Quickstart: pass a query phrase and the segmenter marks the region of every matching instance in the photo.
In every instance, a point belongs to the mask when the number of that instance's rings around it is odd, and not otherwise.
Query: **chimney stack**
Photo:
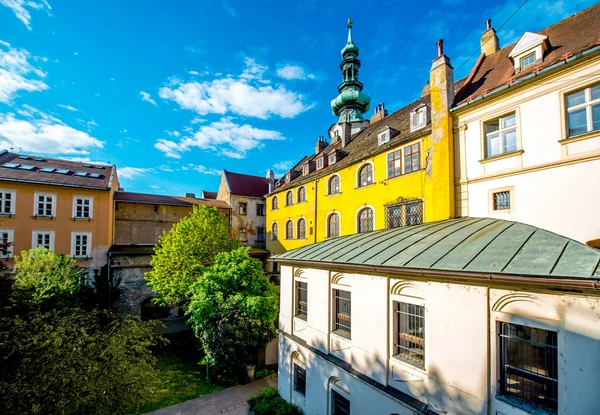
[[[491,23],[491,19],[486,19],[486,31],[483,32],[482,37],[480,42],[481,46],[481,51],[485,56],[489,56],[495,53],[500,50],[499,41],[496,32],[493,28]]]
[[[385,118],[388,114],[387,109],[386,111],[384,103],[380,103],[376,105],[374,109],[374,113],[371,118],[370,123],[372,124],[380,121]]]
[[[274,171],[271,169],[267,171],[266,178],[268,185],[268,190],[270,194],[274,189],[275,182],[275,178]]]
[[[436,56],[440,57],[444,55],[443,48],[443,39],[441,39],[436,42],[437,47],[437,51],[438,55]]]
[[[187,198],[195,198],[195,193],[186,193],[185,196]]]
[[[341,148],[345,148],[346,144],[347,146],[351,140],[352,130],[352,125],[349,121],[345,121],[345,122],[341,124],[341,138],[340,136],[341,144]]]
[[[316,154],[320,153],[322,150],[328,146],[328,143],[324,136],[319,136],[316,144],[315,153]]]

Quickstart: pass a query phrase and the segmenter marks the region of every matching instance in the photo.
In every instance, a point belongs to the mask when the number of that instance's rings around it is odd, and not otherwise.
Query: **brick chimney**
[[[483,32],[482,37],[480,42],[481,46],[481,51],[486,57],[495,53],[500,50],[499,44],[499,40],[494,29],[491,24],[491,18],[486,21],[486,31]]]
[[[351,140],[352,132],[352,125],[351,123],[346,121],[341,124],[341,134],[340,138],[341,144],[341,148],[345,148],[345,146],[347,146]]]
[[[323,137],[325,136],[319,136],[316,144],[315,153],[316,154],[320,153],[322,150],[328,146],[328,141]]]
[[[376,105],[374,109],[374,113],[371,118],[370,123],[372,124],[380,121],[388,115],[388,113],[386,109],[385,108],[384,103],[380,103]]]

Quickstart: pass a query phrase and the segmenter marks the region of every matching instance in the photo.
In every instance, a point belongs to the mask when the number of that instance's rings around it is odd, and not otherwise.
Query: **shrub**
[[[250,398],[248,402],[251,410],[257,415],[301,415],[301,412],[298,406],[289,403],[279,396],[276,388],[266,388],[257,395]]]

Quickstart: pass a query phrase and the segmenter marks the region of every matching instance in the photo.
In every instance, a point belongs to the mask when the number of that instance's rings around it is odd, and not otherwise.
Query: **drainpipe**
[[[317,218],[318,210],[317,212],[318,204],[318,183],[320,179],[321,178],[317,178],[315,181],[315,187],[314,216],[314,243],[317,243]]]

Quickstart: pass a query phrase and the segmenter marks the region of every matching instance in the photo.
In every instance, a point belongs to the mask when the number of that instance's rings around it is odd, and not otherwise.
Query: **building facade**
[[[112,195],[118,187],[118,180],[115,166],[99,165],[17,154],[2,150],[0,154],[0,238],[10,245],[2,254],[8,266],[12,266],[11,259],[22,251],[42,246],[75,259],[80,266],[94,270],[107,264],[107,255],[113,236],[112,220],[113,214]]]
[[[409,227],[348,236],[291,251],[276,257],[281,267],[281,292],[279,330],[279,393],[283,398],[300,406],[304,414],[516,414],[597,414],[595,385],[600,384],[600,356],[596,351],[600,344],[600,328],[596,311],[600,306],[597,284],[600,278],[600,252],[578,242],[528,225],[496,219],[461,218]]]
[[[600,220],[597,213],[600,202],[600,119],[600,47],[597,42],[600,37],[600,5],[596,5],[537,33],[526,32],[516,44],[500,49],[494,29],[489,26],[482,36],[482,53],[459,94],[452,112],[456,134],[456,182],[457,216],[493,217],[519,221],[550,230],[596,247],[600,247]]]
[[[370,98],[362,92],[363,85],[357,80],[361,63],[358,59],[359,50],[352,40],[352,22],[348,21],[348,42],[342,51],[342,82],[338,88],[340,94],[331,102],[333,113],[340,118],[328,129],[329,140],[319,137],[313,154],[305,157],[280,179],[268,178],[271,186],[267,201],[267,249],[273,253],[281,253],[313,243],[345,235],[451,218],[455,215],[454,200],[452,122],[449,112],[454,96],[453,70],[440,42],[438,46],[438,56],[433,62],[430,74],[430,86],[425,89],[421,98],[388,116],[383,104],[377,104],[371,120],[365,120],[363,115],[369,108]]]

